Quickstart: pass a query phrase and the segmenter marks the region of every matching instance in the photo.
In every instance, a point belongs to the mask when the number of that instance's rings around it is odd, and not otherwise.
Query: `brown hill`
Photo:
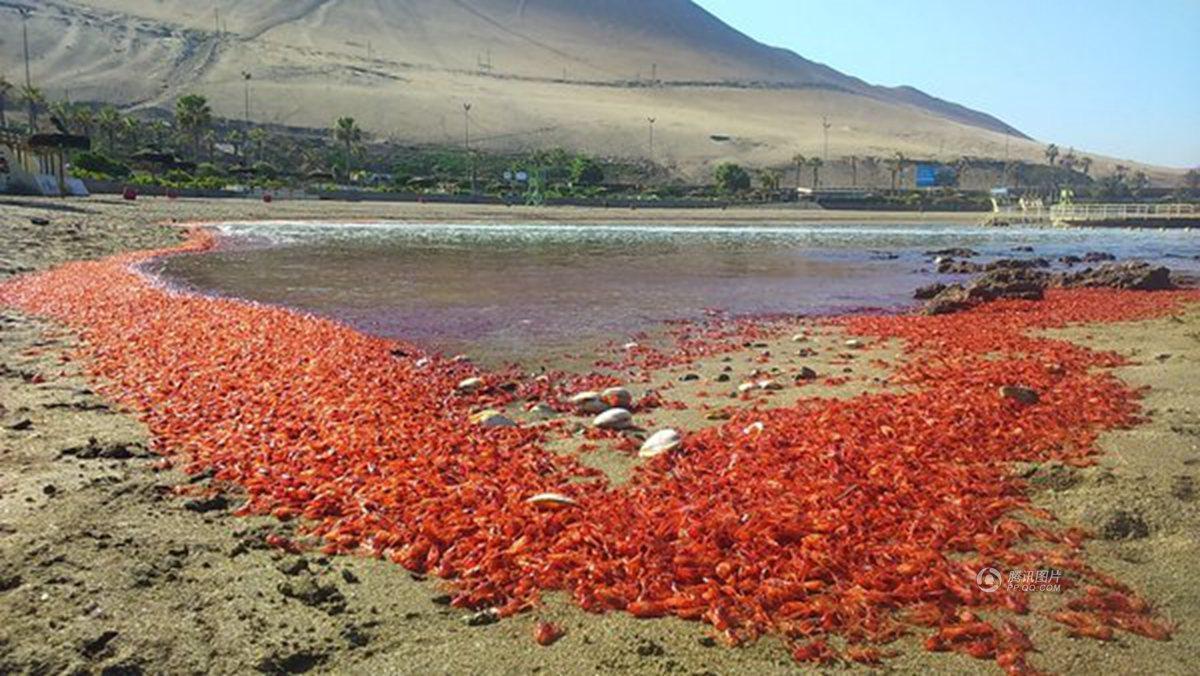
[[[762,45],[726,25],[690,0],[222,0],[8,0],[0,3],[0,14],[6,25],[18,25],[15,7],[28,7],[35,77],[51,95],[117,103],[130,108],[168,106],[180,94],[195,91],[208,95],[219,114],[235,118],[244,114],[242,72],[253,74],[250,116],[259,121],[323,128],[339,115],[352,115],[371,132],[404,141],[454,143],[464,137],[463,103],[470,102],[473,134],[478,144],[498,148],[565,146],[607,155],[644,156],[650,153],[649,118],[655,118],[654,158],[688,173],[706,172],[712,163],[732,158],[755,166],[786,165],[794,154],[824,155],[827,129],[830,158],[855,155],[956,158],[960,156],[1041,158],[1041,146],[997,119],[909,88],[878,88],[787,51]],[[21,47],[11,32],[0,44],[0,68],[16,79]]]

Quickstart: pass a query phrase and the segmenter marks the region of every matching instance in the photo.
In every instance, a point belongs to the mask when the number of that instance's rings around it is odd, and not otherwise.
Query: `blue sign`
[[[947,186],[954,186],[957,181],[957,174],[952,167],[936,164],[918,164],[916,168],[916,186],[919,188],[929,188]]]

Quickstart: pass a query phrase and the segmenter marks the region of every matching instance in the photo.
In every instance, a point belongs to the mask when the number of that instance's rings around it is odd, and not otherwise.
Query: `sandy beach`
[[[425,673],[793,673],[799,668],[781,639],[769,636],[735,649],[719,645],[707,624],[670,618],[639,620],[624,612],[586,613],[560,592],[546,594],[543,605],[497,622],[472,621],[477,614],[448,605],[447,589],[432,575],[418,575],[387,561],[309,551],[293,553],[266,544],[270,537],[294,538],[297,524],[265,516],[234,516],[242,498],[208,472],[186,473],[185,463],[163,464],[148,429],[132,411],[104,396],[73,355],[78,339],[59,325],[9,309],[0,309],[0,659],[0,672],[336,672]],[[1157,641],[1123,632],[1108,642],[1072,638],[1048,617],[1054,595],[1033,595],[1033,613],[1022,618],[1039,649],[1029,659],[1036,668],[1061,673],[1189,672],[1200,649],[1200,582],[1194,562],[1200,553],[1200,514],[1195,487],[1200,459],[1200,393],[1193,380],[1200,361],[1200,308],[1193,304],[1151,320],[1055,328],[1044,335],[1129,359],[1113,372],[1131,388],[1147,388],[1141,403],[1145,421],[1130,429],[1103,432],[1096,464],[1081,468],[1057,460],[1017,464],[1012,470],[1030,482],[1034,505],[1096,535],[1084,544],[1087,563],[1130,585],[1173,630],[1171,641]],[[683,223],[694,224],[974,222],[974,215],[861,213],[747,208],[718,211],[543,209],[359,203],[93,199],[68,201],[9,198],[0,203],[0,281],[78,260],[178,245],[186,236],[177,223],[272,220],[492,223]],[[728,417],[815,396],[849,400],[861,394],[902,391],[890,381],[905,358],[900,341],[879,341],[846,358],[849,327],[798,319],[758,341],[687,363],[649,370],[645,381],[629,384],[636,397],[663,391],[685,406],[654,411],[654,424],[689,430],[714,429]],[[905,673],[999,673],[997,665],[953,652],[927,652],[914,634],[886,647],[897,651],[880,667],[841,662],[844,668]],[[567,437],[548,445],[621,485],[641,462],[609,439],[582,453],[583,440]],[[787,382],[804,366],[819,379],[813,386],[728,398],[723,391],[765,377]],[[538,622],[551,622],[567,631],[562,640],[542,648],[531,637]],[[527,427],[537,422],[516,405],[505,411]],[[791,336],[799,331],[810,334],[801,349]]]

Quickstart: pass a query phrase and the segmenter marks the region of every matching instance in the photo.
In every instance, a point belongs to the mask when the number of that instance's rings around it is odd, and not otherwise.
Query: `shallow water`
[[[1179,270],[1199,271],[1200,237],[1184,231],[985,229],[967,226],[806,225],[790,227],[375,225],[256,224],[222,226],[223,244],[216,252],[171,258],[158,266],[167,280],[208,293],[233,296],[300,309],[344,321],[361,330],[449,352],[467,352],[489,361],[521,361],[547,352],[609,340],[620,341],[669,319],[695,319],[712,309],[741,314],[838,312],[872,307],[897,308],[909,304],[914,287],[945,277],[933,274],[928,250],[970,246],[988,258],[1038,256],[1049,258],[1095,251],[1160,262]],[[1013,251],[1030,245],[1035,253]]]

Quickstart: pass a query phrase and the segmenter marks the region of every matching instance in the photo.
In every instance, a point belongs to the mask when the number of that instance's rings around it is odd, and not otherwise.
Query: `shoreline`
[[[241,556],[250,556],[257,568],[266,568],[256,572],[257,582],[248,586],[247,597],[235,593],[235,606],[246,610],[242,605],[251,592],[273,585],[280,574],[284,576],[284,582],[278,583],[281,590],[285,584],[289,591],[281,591],[286,621],[298,631],[312,623],[315,617],[323,623],[327,622],[333,628],[320,631],[331,631],[336,635],[344,634],[348,631],[359,638],[346,640],[351,647],[333,648],[308,655],[304,650],[295,650],[290,653],[282,646],[250,646],[238,652],[244,655],[261,655],[260,668],[266,666],[267,670],[308,665],[315,668],[334,669],[338,667],[391,664],[393,669],[399,664],[413,664],[403,660],[416,658],[426,660],[433,656],[455,661],[454,655],[443,652],[461,649],[460,641],[473,641],[484,640],[488,646],[483,653],[496,658],[506,653],[515,653],[504,659],[510,668],[537,663],[541,660],[557,661],[563,659],[571,660],[578,657],[580,649],[598,667],[605,664],[604,660],[617,660],[614,664],[625,664],[626,668],[645,670],[661,667],[660,657],[667,651],[685,664],[719,663],[728,668],[749,668],[753,665],[769,671],[789,669],[790,659],[767,638],[751,648],[736,651],[710,647],[702,641],[697,642],[696,635],[704,635],[695,623],[680,623],[676,621],[656,620],[651,623],[639,623],[620,613],[610,613],[601,617],[581,616],[565,606],[553,603],[533,615],[569,618],[560,621],[571,623],[568,635],[561,646],[544,649],[528,646],[530,625],[536,618],[527,613],[499,622],[495,629],[463,628],[460,611],[448,611],[435,617],[430,616],[427,598],[431,593],[428,582],[412,582],[401,568],[392,564],[377,565],[368,561],[359,561],[354,557],[339,557],[322,562],[323,558],[312,553],[302,554],[303,566],[295,562],[295,555],[262,548],[267,536],[273,530],[278,535],[280,525],[255,519],[234,522],[224,515],[227,508],[197,509],[186,507],[180,510],[177,502],[160,497],[148,503],[153,505],[152,519],[176,523],[187,518],[201,518],[207,523],[203,529],[207,537],[224,537],[226,543],[232,532],[242,531],[243,538],[226,550],[218,547],[210,552],[211,543],[198,543],[199,549],[184,547],[182,555],[172,555],[168,550],[165,560],[176,560],[180,567],[145,575],[138,579],[148,579],[156,594],[170,599],[173,595],[170,590],[176,585],[183,586],[194,584],[189,578],[208,578],[209,583],[240,575],[244,568]],[[414,609],[404,612],[418,614],[412,619],[417,628],[397,626],[388,621],[386,631],[377,631],[379,625],[369,626],[370,622],[382,622],[377,619],[365,621],[360,617],[350,618],[353,632],[341,623],[346,617],[346,605],[358,613],[370,614],[365,606],[359,605],[359,599],[352,599],[357,584],[374,585],[374,589],[393,588],[392,594],[402,596],[398,603],[411,605]],[[9,353],[6,340],[5,360],[33,359],[52,381],[60,377],[52,376],[53,366],[58,360],[59,348],[41,344],[51,340],[61,343],[60,332],[49,329],[37,322],[30,323],[22,318],[15,318],[19,330],[28,332],[28,337],[14,344],[15,348]],[[134,650],[146,648],[145,638],[137,637],[137,631],[120,622],[115,622],[121,626],[116,635],[100,642],[98,647],[93,647],[100,637],[84,638],[85,645],[77,652],[84,661],[106,661],[110,667],[117,661],[128,661],[130,647],[125,640],[134,633]],[[33,509],[48,508],[51,514],[31,517],[34,521],[50,519],[44,523],[62,525],[72,521],[61,512],[54,512],[63,502],[72,503],[76,498],[69,489],[65,495],[58,486],[52,493],[43,492],[43,497],[28,495],[29,491],[8,492],[12,486],[4,485],[5,491],[0,491],[0,499],[5,509],[1,514],[10,515],[11,503],[19,497],[34,497]],[[16,532],[0,531],[0,537],[5,538],[5,569],[0,570],[0,576],[9,581],[16,580],[16,585],[8,589],[8,581],[0,587],[5,589],[2,593],[33,593],[33,589],[24,590],[31,585],[40,586],[53,583],[43,583],[40,577],[27,582],[23,577],[32,577],[31,573],[21,571],[11,572],[12,562],[8,560],[7,540],[12,537],[33,538],[30,549],[17,548],[17,553],[39,557],[39,547],[44,549],[46,544],[36,535],[25,533],[20,527]],[[146,471],[137,467],[149,465],[150,459],[143,449],[130,451],[129,447],[138,445],[147,446],[146,441],[135,441],[124,446],[130,457],[105,457],[105,451],[102,447],[90,461],[98,460],[106,466],[100,469],[99,476],[117,473],[126,477],[120,484],[136,483],[140,480],[128,478]],[[985,670],[986,664],[972,660],[959,661],[963,658],[944,657],[928,653],[915,652],[906,648],[904,654],[891,662],[900,667],[927,669],[936,671]],[[66,376],[70,384],[62,391],[70,393],[68,400],[72,402],[66,408],[81,414],[101,410],[93,407],[108,405],[96,401],[93,394],[75,394],[86,387],[78,384],[78,376]],[[1132,644],[1139,654],[1155,654],[1152,649],[1181,650],[1180,645],[1194,645],[1194,633],[1178,636],[1174,643],[1147,647],[1140,639]],[[204,620],[203,624],[219,621],[223,615],[232,612],[232,608],[213,598],[205,598],[211,604],[197,611]],[[197,494],[181,496],[193,501],[200,501],[199,507],[203,507],[219,495],[203,487],[220,478],[211,476],[192,486]],[[413,639],[425,631],[431,631],[447,637],[441,647],[426,646],[424,651],[418,649],[420,639]],[[608,640],[599,640],[594,632],[606,628],[617,627],[618,639],[627,643],[625,650]],[[117,524],[116,532],[137,533],[144,538],[154,539],[154,535],[145,533],[145,527],[153,528],[154,524],[122,526]],[[115,499],[118,505],[130,502],[117,497],[129,493],[115,493],[101,483],[97,488],[101,499],[110,502]],[[84,613],[83,620],[71,625],[86,633],[92,625],[101,624],[92,610]],[[33,390],[41,397],[53,384],[44,382],[18,385],[18,391],[23,393]],[[821,342],[831,352],[837,352],[838,334],[814,335],[814,340]],[[385,647],[377,649],[368,648],[368,654],[355,653],[354,644],[366,634],[371,634],[366,643],[377,645],[382,642]],[[25,461],[25,468],[42,463],[48,465],[50,474],[61,471],[54,468],[54,464],[61,461],[51,458],[37,459],[36,454]],[[149,482],[165,488],[175,483],[190,481],[180,474],[167,475],[166,480],[155,478]],[[209,666],[221,671],[237,670],[249,666],[248,662],[222,663],[207,662]],[[572,635],[590,636],[597,639],[597,646],[603,646],[603,650],[587,648],[572,640]],[[1095,657],[1107,654],[1101,648],[1094,648],[1088,643],[1086,648],[1076,647],[1071,649],[1077,653],[1081,649]],[[411,645],[388,638],[388,631],[418,642]],[[754,362],[755,355],[752,349],[749,353],[734,351],[728,354]],[[441,383],[442,388],[451,386],[460,373],[452,370],[448,374],[455,376]],[[83,587],[99,585],[102,590],[107,586],[95,578],[84,581]],[[10,637],[0,634],[0,650],[11,644]],[[337,604],[336,597],[341,596],[342,611],[330,612]],[[22,627],[36,626],[36,618],[31,626],[28,619],[18,619]],[[254,607],[249,612],[249,616],[256,616],[266,608]],[[82,456],[78,450],[69,455],[73,458],[82,458],[91,452],[85,450]],[[359,582],[350,582],[344,571],[349,569]],[[35,435],[44,426],[40,420],[33,424]],[[231,553],[240,548],[247,550],[235,555],[223,556],[222,552],[227,551]],[[395,590],[395,585],[408,585],[408,590],[401,593]],[[172,570],[184,570],[184,578],[181,582]],[[83,408],[79,408],[71,397],[83,398]],[[106,596],[121,595],[120,589],[111,589]],[[133,509],[144,509],[146,504],[135,501]],[[896,354],[886,355],[885,361],[892,362],[897,359]],[[669,414],[661,412],[652,414],[656,418],[666,418]],[[363,603],[379,602],[380,598],[372,596]],[[22,611],[28,607],[23,596],[19,605]],[[863,374],[864,382],[880,376]],[[381,344],[392,345],[387,341],[370,341],[371,345]],[[50,354],[25,354],[32,348],[33,352],[46,351]],[[782,350],[787,339],[780,342],[776,350]],[[246,529],[258,529],[252,534],[246,537]],[[153,669],[157,665],[152,662],[142,666]],[[786,361],[775,361],[782,367],[787,368]],[[84,450],[93,446],[87,442],[82,442]],[[1187,617],[1196,612],[1196,608],[1189,608]],[[1195,355],[1185,352],[1184,357],[1190,360]],[[69,540],[62,543],[64,547],[73,546]],[[134,560],[144,560],[135,551]],[[0,665],[6,656],[0,651]],[[244,528],[236,524],[255,524]],[[59,565],[51,563],[49,567],[54,570]],[[480,639],[485,631],[490,638]],[[1187,373],[1186,363],[1179,366]],[[452,662],[463,667],[469,666],[460,662]],[[97,551],[111,551],[108,546]],[[1125,296],[1127,302],[1137,298]],[[1195,325],[1194,311],[1190,323]],[[279,601],[274,601],[269,606],[277,606]],[[192,662],[194,667],[205,662]],[[80,461],[81,468],[89,463]],[[830,361],[829,369],[837,365]],[[61,440],[53,440],[52,443],[61,444]],[[388,587],[380,587],[386,580]],[[1160,365],[1170,363],[1170,358]],[[707,380],[709,376],[706,372],[703,377]],[[89,527],[94,530],[97,526],[93,524]],[[165,239],[170,233],[162,233]],[[214,569],[215,573],[204,573]],[[837,355],[831,355],[835,362]],[[122,454],[107,453],[110,456]],[[145,492],[139,489],[133,493]],[[331,587],[338,594],[329,591]],[[644,639],[647,634],[653,638]],[[24,642],[18,637],[18,644]],[[434,663],[427,663],[432,669]],[[26,645],[22,650],[31,649]],[[1169,321],[1160,319],[1154,322]],[[1170,335],[1177,335],[1177,330]],[[693,397],[700,393],[694,392]]]

